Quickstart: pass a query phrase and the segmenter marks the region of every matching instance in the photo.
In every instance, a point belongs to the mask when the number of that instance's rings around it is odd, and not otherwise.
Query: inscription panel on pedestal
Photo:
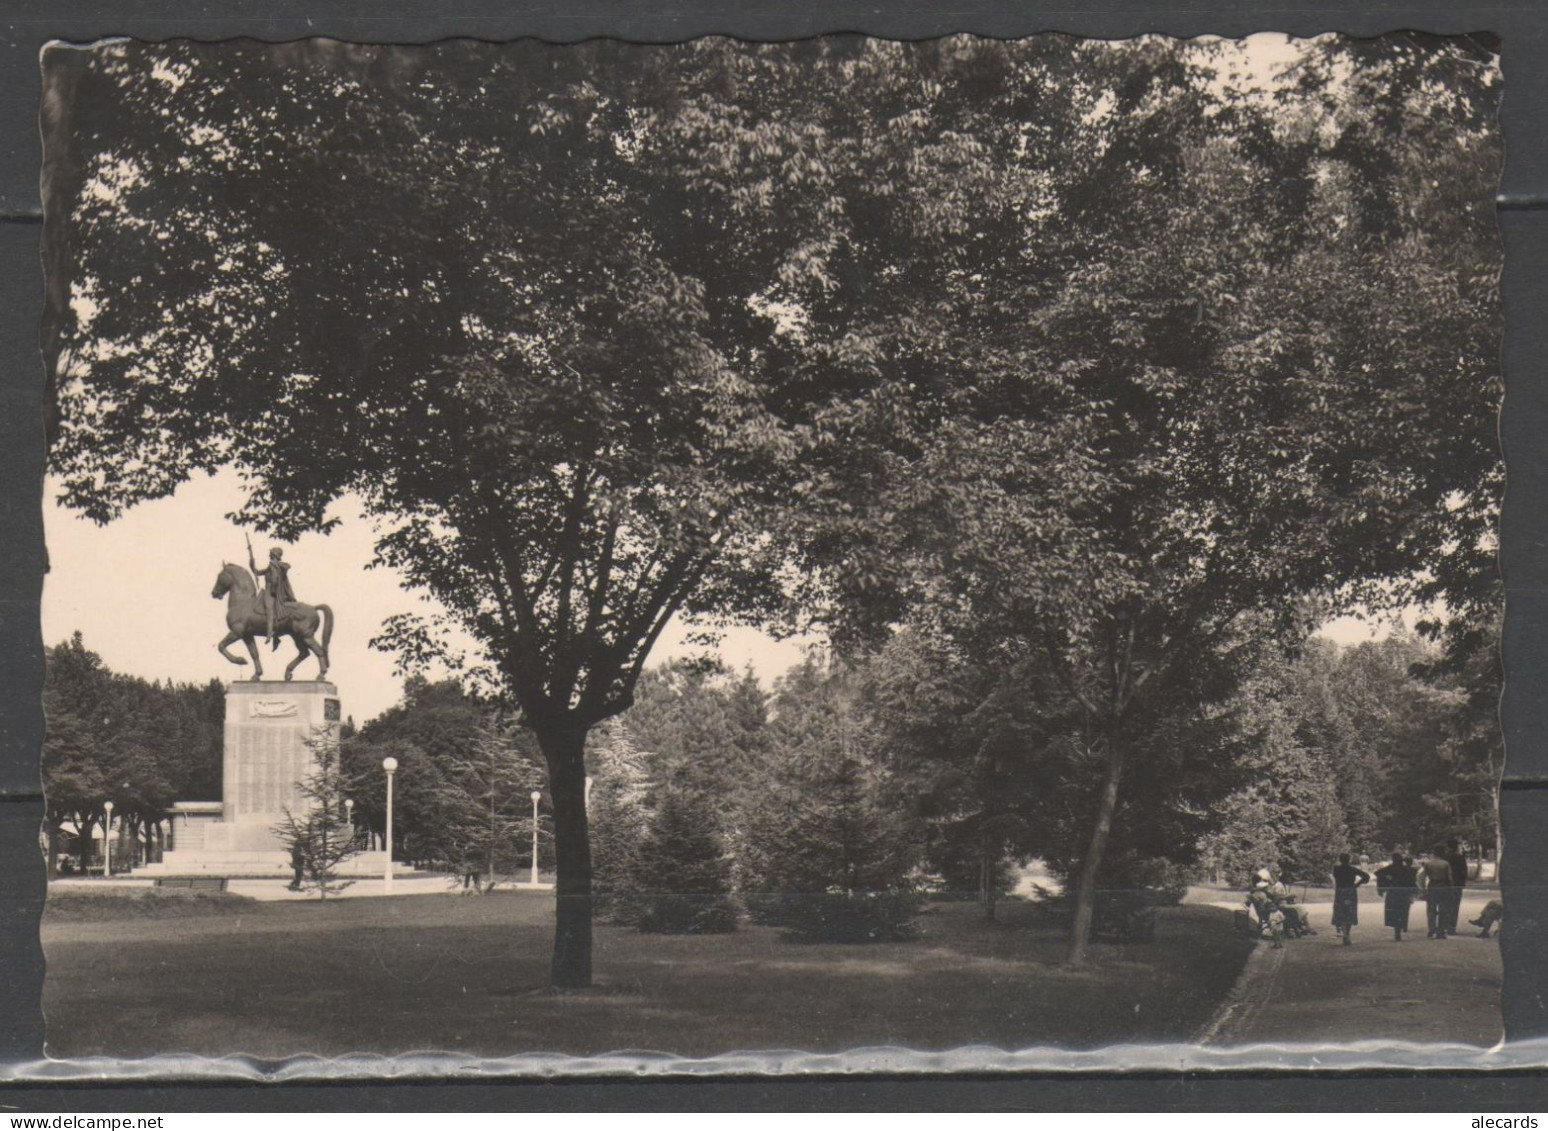
[[[309,685],[234,685],[228,692],[225,737],[225,788],[223,792],[229,820],[273,815],[276,820],[286,807],[294,808],[302,798],[297,784],[312,772],[313,754],[308,744],[316,732],[336,729],[342,713],[332,684]]]
[[[299,705],[294,701],[279,699],[263,699],[255,698],[250,701],[249,710],[250,716],[257,718],[287,718],[296,717],[299,713]]]
[[[242,727],[235,736],[236,756],[236,809],[238,814],[279,813],[286,805],[292,805],[298,796],[297,783],[309,773],[311,756],[306,744],[309,734],[304,726],[272,725]]]

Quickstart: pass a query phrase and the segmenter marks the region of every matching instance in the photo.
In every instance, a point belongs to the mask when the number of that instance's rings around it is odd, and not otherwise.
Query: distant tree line
[[[1225,797],[1198,849],[1207,873],[1236,880],[1267,863],[1278,863],[1289,877],[1317,882],[1328,874],[1340,850],[1382,858],[1393,850],[1425,851],[1444,839],[1458,838],[1476,856],[1498,858],[1503,848],[1498,811],[1504,738],[1496,717],[1499,683],[1490,679],[1491,692],[1478,684],[1492,657],[1476,656],[1467,673],[1445,671],[1438,648],[1410,635],[1399,634],[1345,649],[1315,639],[1293,656],[1275,658],[1247,679],[1234,704],[1236,729],[1248,741],[1239,763],[1240,787]]]
[[[42,756],[49,875],[57,874],[61,852],[89,852],[93,837],[103,826],[109,800],[121,846],[114,854],[126,864],[157,857],[166,844],[171,805],[177,800],[205,800],[220,797],[225,688],[217,679],[204,684],[152,681],[111,671],[76,632],[70,639],[46,650],[44,700],[46,727]],[[80,839],[72,846],[66,842],[67,827]]]
[[[419,676],[406,680],[402,701],[343,738],[340,750],[341,775],[353,797],[356,827],[377,837],[385,833],[385,773],[381,764],[388,756],[397,759],[394,805],[395,854],[399,859],[476,878],[485,888],[531,863],[532,791],[546,792],[546,773],[530,734],[493,704],[467,691],[458,680],[431,682]],[[551,807],[540,803],[540,838],[551,847]]]
[[[1079,857],[1082,809],[1091,803],[1090,752],[1070,743],[1056,725],[1064,700],[1033,666],[989,666],[917,626],[842,659],[815,651],[766,690],[750,670],[737,675],[712,662],[675,660],[644,672],[634,707],[594,735],[587,752],[598,903],[612,920],[653,932],[733,931],[743,915],[811,937],[865,941],[907,936],[921,897],[978,899],[989,917],[1025,862],[1039,857],[1065,882]],[[1228,696],[1180,705],[1145,750],[1115,815],[1112,847],[1099,890],[1163,888],[1191,878],[1239,879],[1250,869],[1277,862],[1291,878],[1320,882],[1341,850],[1377,854],[1450,836],[1497,857],[1501,734],[1492,714],[1498,674],[1487,649],[1457,670],[1441,647],[1404,632],[1348,648],[1315,638],[1290,645],[1268,635]],[[551,810],[542,758],[527,730],[457,681],[407,680],[401,702],[358,729],[346,724],[329,785],[331,835],[350,797],[356,838],[384,832],[384,757],[396,757],[395,828],[398,857],[491,886],[531,865],[532,792],[539,791],[540,862],[551,868]],[[45,776],[52,864],[67,822],[89,837],[110,798],[143,857],[159,848],[171,801],[219,797],[222,685],[163,685],[111,672],[77,635],[47,652]]]
[[[842,661],[814,654],[764,692],[753,676],[678,660],[646,673],[634,708],[604,731],[591,750],[598,900],[611,918],[650,930],[732,930],[738,905],[755,919],[814,937],[860,940],[905,936],[921,896],[979,900],[987,917],[1018,878],[1018,866],[1038,857],[1067,885],[1079,857],[1085,808],[1093,802],[1089,752],[1067,742],[1055,727],[1061,700],[1030,668],[1001,669],[964,657],[917,631],[900,633],[878,650]],[[1456,836],[1478,854],[1499,852],[1498,793],[1503,740],[1481,689],[1447,668],[1440,647],[1400,630],[1382,640],[1342,647],[1319,638],[1261,647],[1235,690],[1218,700],[1181,705],[1146,747],[1115,816],[1112,846],[1098,892],[1171,891],[1194,879],[1240,880],[1251,869],[1277,863],[1292,879],[1324,883],[1340,851],[1376,854]]]

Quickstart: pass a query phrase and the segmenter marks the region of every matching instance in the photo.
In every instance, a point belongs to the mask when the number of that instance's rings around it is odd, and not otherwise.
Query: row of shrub
[[[601,897],[603,915],[614,924],[632,926],[644,933],[673,934],[722,934],[735,932],[744,920],[783,929],[790,938],[801,941],[851,943],[900,941],[915,937],[915,919],[923,902],[918,893],[903,888],[883,891],[831,891],[808,893],[708,893],[673,890],[637,890],[628,894],[612,893]]]
[[[799,820],[775,830],[752,819],[736,830],[722,832],[717,816],[703,798],[689,792],[664,794],[652,812],[622,792],[598,790],[594,795],[594,885],[603,917],[651,934],[710,934],[734,932],[744,920],[782,929],[794,940],[852,943],[909,939],[924,898],[900,860],[889,859],[885,832],[863,841],[846,835],[822,836],[821,822]]]

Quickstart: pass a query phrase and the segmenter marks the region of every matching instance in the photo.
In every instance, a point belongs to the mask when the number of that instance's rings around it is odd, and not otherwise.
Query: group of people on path
[[[1469,865],[1456,840],[1413,859],[1395,851],[1390,863],[1376,869],[1374,877],[1378,892],[1384,899],[1384,921],[1399,942],[1410,927],[1410,912],[1414,902],[1425,901],[1428,938],[1445,939],[1457,932],[1461,901],[1469,878]],[[1292,936],[1314,933],[1304,910],[1296,906],[1284,882],[1270,868],[1257,871],[1246,901],[1256,911],[1279,948],[1286,933]],[[1334,887],[1332,924],[1346,946],[1352,944],[1351,929],[1358,924],[1359,888],[1373,881],[1372,875],[1343,852],[1332,872]],[[1486,906],[1482,915],[1469,923],[1481,928],[1481,937],[1489,937],[1494,926],[1503,918],[1503,907],[1497,899]]]
[[[1411,858],[1395,851],[1390,862],[1374,872],[1377,891],[1384,899],[1384,924],[1392,930],[1398,942],[1410,928],[1410,914],[1413,903],[1422,899],[1426,905],[1427,938],[1444,939],[1457,932],[1461,901],[1469,876],[1469,865],[1455,840],[1428,853]],[[1346,852],[1334,870],[1335,889],[1333,923],[1347,946],[1351,943],[1351,929],[1358,924],[1358,888],[1372,881],[1371,875],[1351,862]]]

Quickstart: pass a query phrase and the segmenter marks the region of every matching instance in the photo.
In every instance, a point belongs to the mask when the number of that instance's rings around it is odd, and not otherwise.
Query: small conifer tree
[[[872,942],[911,938],[921,901],[913,879],[919,852],[897,812],[885,805],[874,780],[875,768],[858,756],[845,753],[832,762],[807,762],[782,797],[745,815],[740,858],[744,896],[756,921],[786,928],[793,936],[814,941]]]
[[[722,934],[736,930],[740,913],[732,895],[731,867],[718,832],[714,812],[702,794],[687,790],[669,790],[660,798],[635,863],[634,886],[639,895],[638,929],[645,932],[672,934]]]
[[[592,890],[595,910],[618,925],[635,925],[641,911],[637,895],[637,880],[640,870],[640,853],[649,823],[644,803],[648,787],[644,756],[638,749],[624,723],[616,721],[608,725],[595,749],[593,783],[588,802],[588,812],[592,833]]]
[[[313,756],[313,771],[297,785],[304,801],[298,812],[289,806],[284,807],[282,821],[274,827],[274,832],[300,865],[302,890],[317,890],[320,900],[340,892],[353,881],[339,879],[339,866],[360,851],[344,804],[347,787],[340,765],[337,737],[331,727],[317,729],[305,742]]]
[[[528,844],[531,832],[530,792],[544,787],[545,774],[534,762],[522,757],[513,733],[492,720],[479,728],[467,746],[443,752],[439,760],[440,777],[435,791],[437,830],[441,850],[454,872],[453,886],[471,881],[470,891],[487,892],[495,889],[502,866],[514,873],[516,847]]]
[[[786,928],[793,937],[818,941],[873,942],[910,938],[921,901],[916,881],[923,848],[899,794],[898,783],[880,755],[881,735],[859,706],[853,672],[829,658],[814,653],[777,684],[771,748],[758,768],[756,784],[745,792],[732,826],[738,888],[754,921]]]

